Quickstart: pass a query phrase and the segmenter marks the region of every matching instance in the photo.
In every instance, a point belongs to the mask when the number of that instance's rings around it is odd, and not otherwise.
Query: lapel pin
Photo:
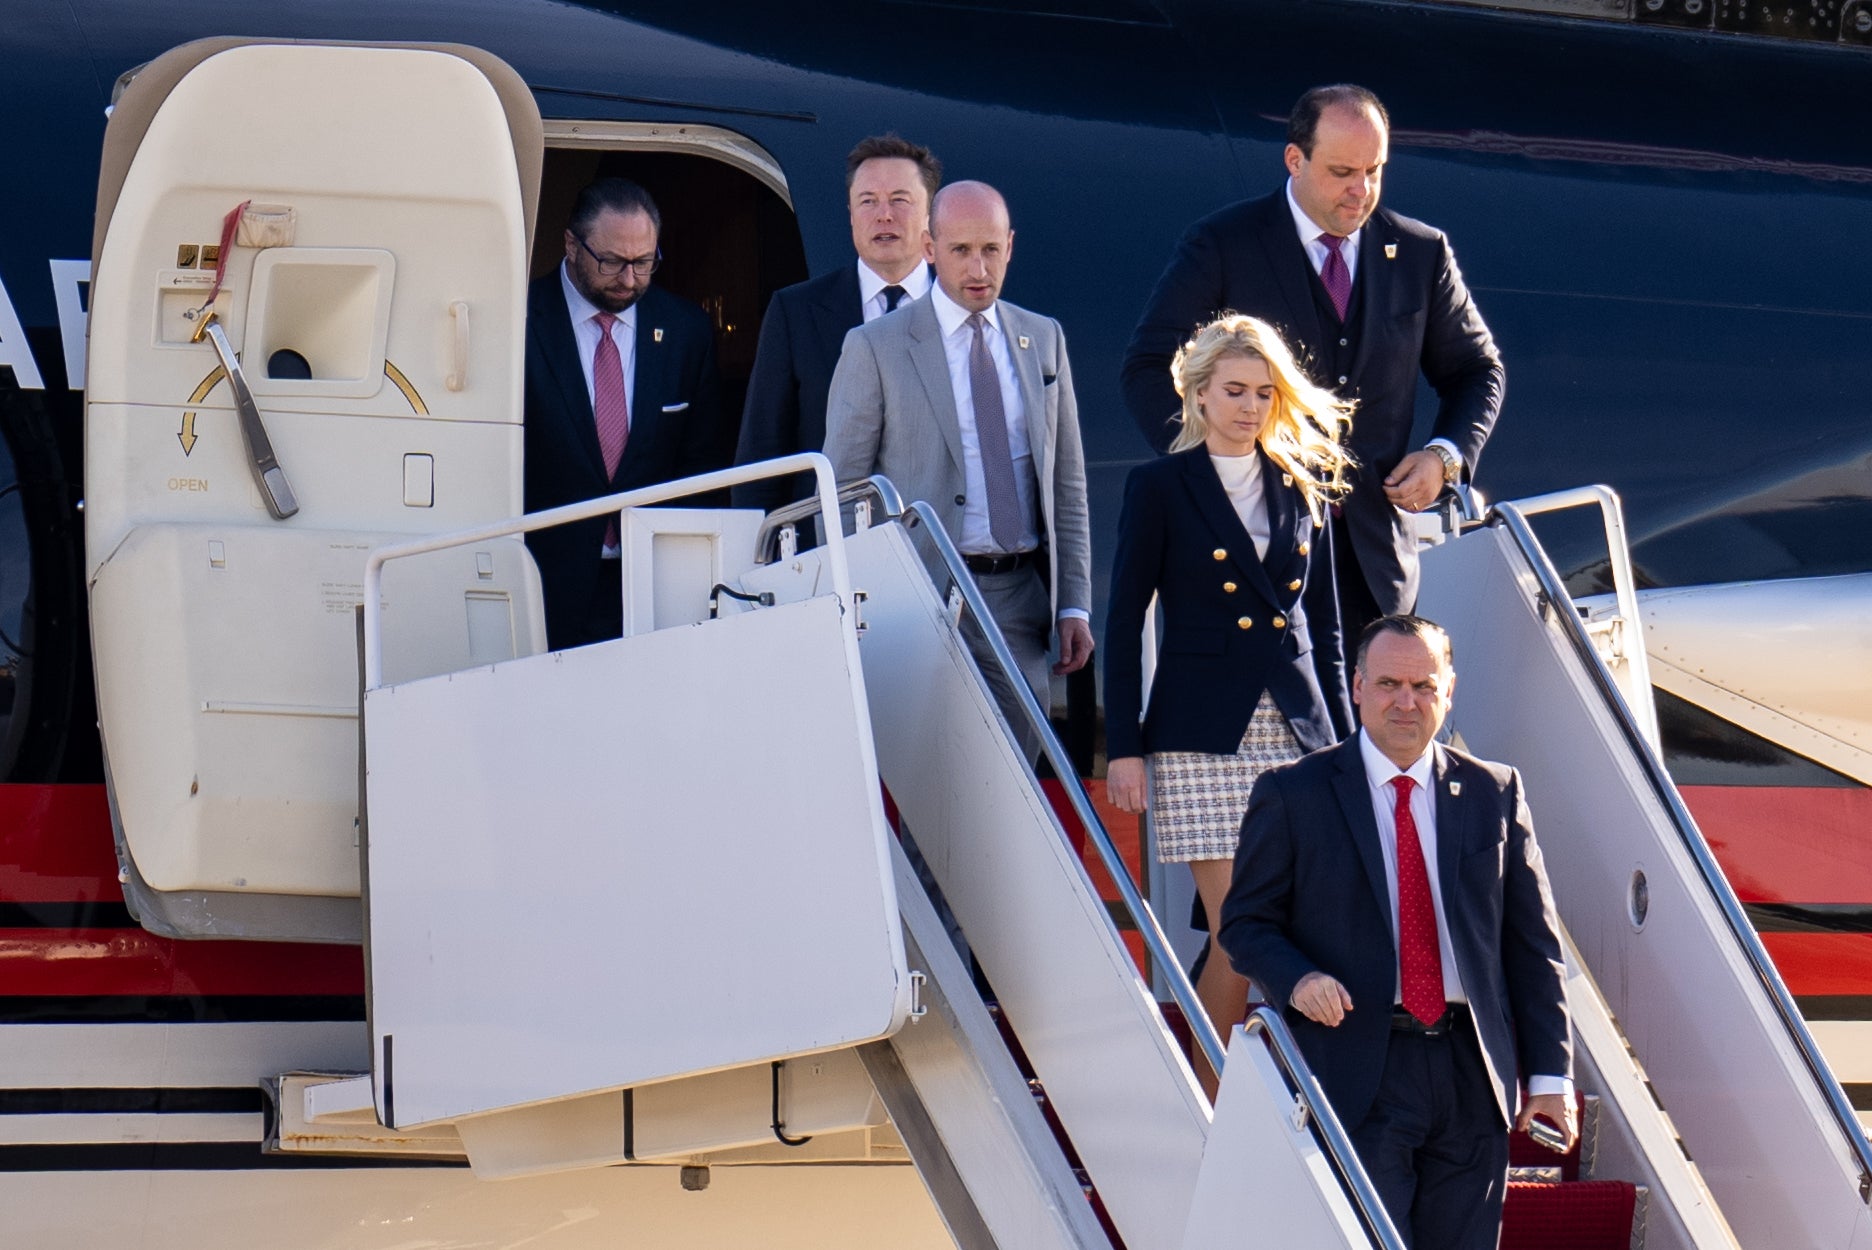
[[[661,328],[654,328],[652,333],[653,337],[653,342],[660,344],[663,340],[665,331]]]
[[[1448,785],[1448,791],[1452,797],[1456,797],[1460,796],[1461,790],[1461,782],[1451,781]]]
[[[1031,339],[1027,336],[1018,336],[1017,340],[1018,346],[1024,350],[1031,348]]]
[[[1282,473],[1283,486],[1288,487],[1293,487],[1293,479],[1291,474]]]
[[[1396,243],[1387,243],[1384,247],[1384,253],[1387,260],[1396,260],[1398,249]]]

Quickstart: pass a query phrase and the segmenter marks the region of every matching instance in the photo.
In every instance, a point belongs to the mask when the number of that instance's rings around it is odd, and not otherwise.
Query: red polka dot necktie
[[[1401,1001],[1406,1010],[1427,1026],[1443,1016],[1446,1007],[1436,915],[1424,856],[1409,802],[1414,783],[1408,776],[1398,776],[1389,783],[1397,793],[1395,806],[1398,915]]]
[[[1346,241],[1345,237],[1322,233],[1317,240],[1326,247],[1328,253],[1320,272],[1320,277],[1332,301],[1340,321],[1344,322],[1348,310],[1352,286],[1350,274],[1340,249]]]

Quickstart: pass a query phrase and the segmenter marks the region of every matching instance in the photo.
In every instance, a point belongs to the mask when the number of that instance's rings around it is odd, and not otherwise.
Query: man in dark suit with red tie
[[[660,260],[660,211],[643,187],[622,178],[605,178],[582,189],[565,232],[565,262],[533,282],[529,291],[525,388],[525,508],[529,513],[685,477],[722,467],[714,455],[721,408],[712,323],[700,307],[651,285]],[[542,576],[549,646],[556,650],[616,637],[621,633],[619,538],[614,520],[596,518],[529,534],[527,542]]]
[[[1563,960],[1552,898],[1518,772],[1435,743],[1455,685],[1447,633],[1421,617],[1388,615],[1369,627],[1359,643],[1352,688],[1362,730],[1348,741],[1262,775],[1252,792],[1218,937],[1232,964],[1277,1003],[1406,1243],[1422,1250],[1494,1250],[1505,1191],[1510,1123],[1525,1129],[1535,1114],[1576,1138]]]
[[[853,148],[846,158],[847,200],[856,262],[776,292],[763,320],[734,462],[746,464],[824,447],[828,390],[848,331],[926,296],[934,280],[924,252],[932,199],[941,185],[942,163],[925,147],[891,134],[867,137]],[[770,510],[811,494],[814,484],[810,473],[792,479],[770,478],[734,487],[734,505]]]
[[[1359,86],[1339,85],[1310,89],[1293,109],[1284,160],[1289,176],[1285,187],[1266,197],[1229,206],[1191,226],[1153,291],[1126,354],[1121,381],[1133,418],[1156,451],[1167,448],[1180,407],[1170,381],[1170,359],[1195,326],[1228,309],[1276,324],[1317,383],[1359,403],[1349,444],[1360,465],[1336,523],[1335,554],[1347,646],[1376,615],[1412,610],[1419,588],[1413,513],[1431,505],[1444,485],[1472,472],[1500,410],[1506,377],[1493,340],[1467,290],[1445,235],[1432,227],[1378,206],[1389,136],[1389,117],[1375,95]],[[1430,442],[1414,452],[1409,448],[1419,373],[1441,398]]]

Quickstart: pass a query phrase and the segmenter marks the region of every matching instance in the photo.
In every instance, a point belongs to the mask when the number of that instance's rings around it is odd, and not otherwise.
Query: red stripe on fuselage
[[[361,949],[353,947],[269,942],[170,940],[136,929],[13,929],[0,929],[0,996],[357,996],[365,991]],[[116,902],[122,899],[103,786],[0,785],[0,902],[31,903]]]
[[[103,785],[7,785],[0,785],[0,902],[121,902],[107,803]]]
[[[354,996],[364,993],[361,949],[280,943],[216,941],[171,941],[137,929],[0,929],[0,996]]]
[[[1759,935],[1790,993],[1798,998],[1841,995],[1860,996],[1872,995],[1872,934],[1771,933]]]
[[[1744,902],[1835,903],[1872,903],[1872,788],[1686,786],[1679,789],[1739,899]]]

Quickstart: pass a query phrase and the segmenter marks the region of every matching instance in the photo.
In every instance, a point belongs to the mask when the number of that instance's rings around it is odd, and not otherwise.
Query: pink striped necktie
[[[618,318],[609,312],[599,312],[594,317],[600,332],[593,360],[593,406],[596,427],[607,483],[614,480],[629,433],[629,411],[620,351],[610,332]],[[604,542],[607,548],[616,547],[620,541],[615,517],[608,527]]]
[[[1414,784],[1410,777],[1400,775],[1388,783],[1395,789],[1396,854],[1398,883],[1398,939],[1402,1006],[1421,1022],[1429,1026],[1443,1016],[1446,1006],[1436,915],[1423,851],[1410,806],[1410,797]]]
[[[1318,238],[1329,252],[1319,274],[1341,322],[1346,318],[1351,294],[1352,282],[1348,268],[1341,254],[1346,238],[1323,232]]]

